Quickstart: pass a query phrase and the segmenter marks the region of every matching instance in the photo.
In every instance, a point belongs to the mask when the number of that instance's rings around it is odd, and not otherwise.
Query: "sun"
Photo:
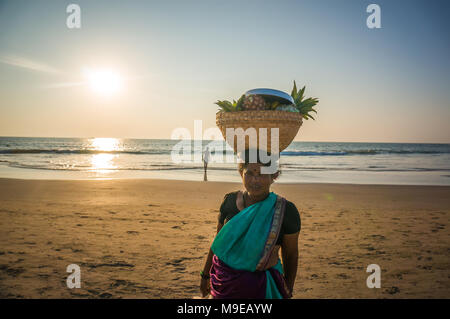
[[[111,96],[117,94],[121,90],[122,86],[122,79],[119,73],[112,69],[85,69],[84,72],[87,82],[90,88],[96,93],[103,96]]]

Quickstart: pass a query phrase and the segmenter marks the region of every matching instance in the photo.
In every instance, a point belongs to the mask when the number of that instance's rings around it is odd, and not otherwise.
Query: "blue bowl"
[[[270,103],[275,101],[279,101],[281,105],[282,104],[294,104],[294,101],[292,97],[288,94],[282,91],[278,90],[271,89],[265,88],[258,88],[250,90],[249,89],[246,93],[245,91],[245,96],[256,95],[262,96],[266,101]]]

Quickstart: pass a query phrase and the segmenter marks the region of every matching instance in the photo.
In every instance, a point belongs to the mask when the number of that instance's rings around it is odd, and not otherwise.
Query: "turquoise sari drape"
[[[274,234],[273,227],[274,223],[279,223],[282,221],[274,220],[274,213],[277,206],[277,196],[274,192],[270,192],[267,198],[244,209],[237,214],[229,221],[225,224],[215,238],[212,244],[211,249],[219,259],[230,267],[236,270],[243,270],[253,272],[260,268],[262,258],[269,253],[267,245],[268,239],[276,240],[278,234]],[[266,269],[266,298],[270,299],[282,297],[270,272]],[[284,272],[279,258],[278,263],[273,268],[277,270],[281,275]]]

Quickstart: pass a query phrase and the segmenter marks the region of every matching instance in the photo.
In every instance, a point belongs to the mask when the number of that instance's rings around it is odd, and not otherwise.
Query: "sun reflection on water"
[[[94,138],[89,141],[92,147],[96,150],[105,151],[109,151],[120,150],[121,148],[119,139],[115,138]]]
[[[114,164],[113,159],[118,155],[110,154],[94,154],[96,155],[92,155],[91,161],[92,169],[98,171],[115,169],[118,167]]]
[[[105,172],[119,168],[113,161],[118,155],[109,153],[107,152],[117,151],[121,150],[120,140],[115,138],[94,138],[89,141],[92,148],[97,151],[104,151],[105,153],[92,154],[91,160],[92,170],[100,173]]]

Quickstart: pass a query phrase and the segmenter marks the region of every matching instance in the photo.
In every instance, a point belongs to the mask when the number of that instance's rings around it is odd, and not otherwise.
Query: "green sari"
[[[282,298],[287,296],[287,289],[283,274],[283,270],[279,257],[277,263],[274,267],[267,269],[269,259],[278,239],[284,215],[285,205],[285,199],[271,191],[267,198],[244,209],[234,216],[230,221],[225,224],[217,235],[211,247],[215,257],[211,271],[211,281],[212,295],[221,298],[237,296],[246,296],[246,294],[236,293],[239,289],[243,291],[249,288],[244,286],[240,287],[240,282],[252,282],[265,288],[264,298]],[[248,298],[261,295],[249,292]]]

